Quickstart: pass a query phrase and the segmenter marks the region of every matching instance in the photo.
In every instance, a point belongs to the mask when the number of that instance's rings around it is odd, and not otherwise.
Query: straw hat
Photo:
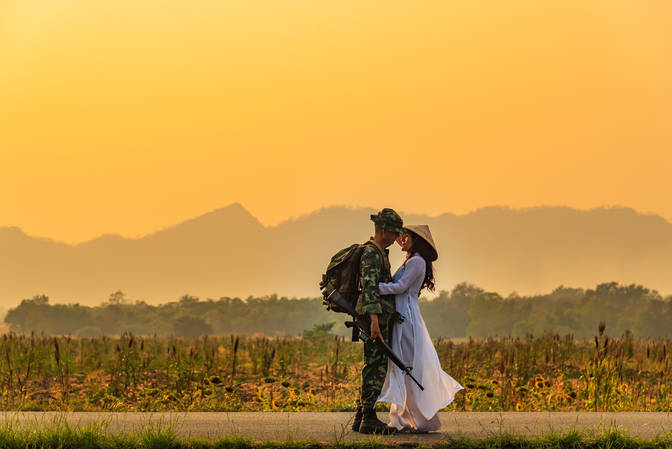
[[[438,252],[432,236],[428,225],[407,225],[403,227],[409,231],[410,231],[424,239],[430,246],[433,250],[434,253],[431,261],[435,261],[438,257]]]

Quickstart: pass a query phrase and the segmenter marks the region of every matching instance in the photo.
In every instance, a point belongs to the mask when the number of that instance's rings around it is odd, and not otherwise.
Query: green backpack
[[[355,310],[361,289],[360,263],[363,250],[365,246],[371,245],[370,240],[362,244],[354,244],[337,252],[332,258],[327,267],[326,273],[322,275],[322,280],[319,285],[324,297],[323,304],[330,310],[340,313],[347,313],[347,311],[330,302],[326,298],[336,289]],[[383,261],[387,261],[376,245],[372,245],[377,249]],[[386,309],[390,308],[393,313],[394,308],[385,303]]]

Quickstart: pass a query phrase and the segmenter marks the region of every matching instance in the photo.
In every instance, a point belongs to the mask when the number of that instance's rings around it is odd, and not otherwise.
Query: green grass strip
[[[172,423],[146,426],[136,432],[115,434],[108,430],[109,422],[103,421],[88,425],[72,426],[61,416],[56,416],[51,423],[44,425],[20,425],[8,418],[0,426],[0,449],[280,449],[313,449],[322,448],[345,449],[422,448],[469,449],[672,449],[672,433],[657,436],[651,439],[641,439],[616,430],[610,430],[595,434],[573,431],[562,433],[549,432],[540,436],[530,437],[505,433],[488,436],[482,439],[463,436],[445,436],[441,440],[423,444],[421,435],[412,442],[394,442],[388,437],[373,437],[367,440],[349,441],[337,438],[330,442],[304,441],[289,439],[280,442],[261,441],[235,436],[228,436],[215,439],[205,439],[194,437],[185,438],[180,436]]]

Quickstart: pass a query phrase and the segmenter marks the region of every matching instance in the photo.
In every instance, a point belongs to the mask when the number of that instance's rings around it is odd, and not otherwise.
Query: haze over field
[[[75,302],[98,305],[114,291],[123,290],[130,299],[156,303],[174,300],[185,293],[204,298],[277,294],[285,296],[314,297],[319,295],[317,284],[330,256],[342,247],[369,239],[373,225],[368,216],[374,210],[331,207],[273,227],[264,226],[239,204],[233,204],[138,239],[128,239],[115,235],[107,235],[76,245],[28,236],[16,227],[0,228],[0,306],[9,307],[37,294],[47,294],[52,302]],[[515,290],[520,294],[548,293],[560,285],[584,288],[611,281],[641,284],[665,294],[672,293],[672,278],[668,275],[672,251],[672,224],[657,216],[642,215],[630,209],[599,209],[581,211],[563,207],[516,210],[492,207],[461,216],[446,213],[436,217],[404,215],[406,223],[428,223],[435,237],[440,255],[437,266],[438,289],[448,289],[464,280],[505,295]],[[391,249],[393,267],[399,266],[402,254],[395,244]]]

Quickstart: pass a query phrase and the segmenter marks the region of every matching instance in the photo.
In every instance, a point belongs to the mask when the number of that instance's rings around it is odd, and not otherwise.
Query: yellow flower
[[[515,407],[516,411],[520,412],[522,408],[522,404],[519,402],[517,403],[516,403]]]

